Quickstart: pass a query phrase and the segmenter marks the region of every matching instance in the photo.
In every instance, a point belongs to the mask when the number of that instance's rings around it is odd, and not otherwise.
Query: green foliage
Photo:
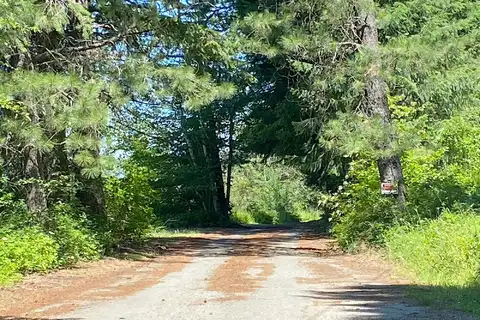
[[[257,224],[257,220],[255,218],[253,214],[245,211],[240,211],[235,209],[232,213],[230,218],[232,222],[240,224]]]
[[[275,224],[292,222],[297,221],[308,221],[320,219],[321,213],[316,209],[315,202],[316,200],[314,191],[305,185],[304,178],[300,172],[290,167],[277,163],[273,163],[263,164],[257,161],[255,161],[236,169],[234,173],[235,178],[232,187],[233,220],[239,222],[253,222],[267,224]]]
[[[61,265],[70,265],[80,261],[99,259],[101,247],[99,242],[91,231],[86,226],[87,221],[83,214],[69,205],[63,204],[57,204],[54,208],[48,223],[48,230],[52,233],[52,237],[58,245],[58,263]]]
[[[28,218],[27,208],[23,202],[16,199],[13,193],[5,193],[0,196],[0,221],[2,224],[2,228],[8,229],[18,227],[25,227],[29,225],[28,220],[34,221]]]
[[[226,78],[234,70],[233,45],[226,45],[226,33],[215,29],[212,24],[226,24],[206,14],[214,9],[206,4],[175,4],[171,2],[140,4],[121,1],[20,1],[0,0],[0,174],[2,178],[0,189],[0,223],[6,235],[13,235],[26,228],[36,228],[41,243],[41,235],[48,235],[55,243],[57,262],[44,268],[71,264],[81,260],[98,258],[100,252],[124,241],[141,240],[151,229],[154,210],[161,219],[181,213],[185,223],[214,223],[219,221],[215,202],[216,184],[223,181],[219,136],[229,116],[230,107],[220,102],[232,98],[237,88]],[[154,149],[149,158],[138,160],[134,144],[140,132],[144,141],[150,139],[144,149]],[[107,154],[128,154],[133,160],[120,167]],[[3,273],[15,274],[18,270],[4,263]],[[120,151],[111,149],[111,141],[118,143]],[[109,170],[117,175],[106,177]]]
[[[456,109],[476,103],[475,93],[479,87],[478,70],[480,62],[477,45],[479,39],[478,22],[480,12],[477,2],[468,0],[447,0],[443,1],[429,0],[409,0],[400,2],[387,2],[380,10],[381,37],[384,43],[384,59],[385,73],[390,83],[390,88],[395,88],[395,94],[404,94],[408,101],[416,101],[420,103],[419,107],[428,106],[427,112],[439,118],[447,117]]]
[[[35,216],[29,212],[23,202],[16,199],[12,193],[4,193],[0,198],[0,225],[0,236],[3,240],[0,247],[0,283],[5,284],[19,280],[22,274],[39,271],[45,271],[54,268],[72,264],[81,260],[89,260],[98,258],[100,253],[100,245],[96,238],[87,226],[85,215],[80,208],[76,209],[71,205],[58,203],[49,211]]]
[[[335,195],[330,201],[334,203],[333,220],[334,221],[333,232],[341,245],[347,248],[353,248],[360,241],[365,241],[374,244],[380,244],[383,240],[383,235],[394,223],[398,223],[406,218],[399,208],[397,208],[394,199],[389,198],[381,195],[379,187],[377,168],[375,162],[363,161],[352,162],[348,178],[352,180],[340,187],[340,193]]]
[[[127,162],[124,166],[124,177],[120,178],[116,177],[110,177],[106,183],[105,187],[106,195],[107,220],[103,236],[102,234],[103,241],[108,247],[115,244],[126,241],[140,241],[150,230],[153,220],[153,211],[152,204],[155,199],[156,194],[150,185],[151,174],[147,168],[137,166]]]
[[[367,241],[373,243],[383,243],[383,233],[395,224],[403,224],[416,223],[424,219],[436,218],[442,210],[452,208],[456,203],[477,206],[480,195],[480,181],[478,177],[480,166],[480,144],[477,140],[479,124],[478,111],[468,108],[459,111],[450,118],[429,125],[417,126],[418,122],[409,118],[409,107],[400,108],[395,104],[393,108],[397,126],[400,130],[409,129],[412,122],[418,127],[417,141],[421,141],[403,152],[402,162],[404,175],[408,193],[408,211],[397,210],[393,200],[380,195],[377,168],[375,162],[361,157],[350,165],[349,178],[333,201],[337,203],[334,219],[336,224],[333,230],[343,245],[352,246],[357,241]],[[431,120],[422,120],[426,125]]]
[[[459,206],[450,211],[446,211],[436,220],[427,220],[418,225],[400,225],[393,228],[386,233],[386,248],[390,257],[400,265],[412,277],[423,285],[410,288],[407,293],[414,298],[428,305],[445,308],[449,307],[480,315],[480,216],[477,211]]]
[[[426,222],[414,227],[400,226],[389,231],[386,236],[386,246],[391,257],[399,262],[408,270],[414,273],[420,280],[429,284],[448,286],[466,286],[474,284],[480,284],[480,217],[476,212],[462,210],[443,213],[439,219]]]
[[[58,258],[57,254],[58,246],[52,238],[46,235],[38,228],[31,227],[20,230],[13,231],[4,229],[0,229],[0,284],[7,283],[19,278],[20,274],[38,271],[46,271],[58,265]]]
[[[80,261],[90,260],[99,258],[101,250],[100,244],[87,224],[85,215],[80,208],[76,209],[71,205],[59,203],[47,212],[40,215],[32,215],[22,202],[12,199],[11,194],[7,194],[1,198],[4,203],[9,204],[10,210],[3,210],[0,219],[2,226],[0,230],[0,238],[4,239],[0,248],[0,283],[8,283],[18,280],[22,274],[39,271],[46,271],[53,268],[69,265]]]

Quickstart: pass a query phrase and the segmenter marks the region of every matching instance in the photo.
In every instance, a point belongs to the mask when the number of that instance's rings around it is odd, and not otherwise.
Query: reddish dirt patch
[[[328,236],[324,235],[324,237],[314,233],[303,233],[297,243],[297,248],[302,251],[310,251],[314,253],[318,253],[318,255],[330,255],[341,254],[342,251],[337,242]]]
[[[331,283],[332,281],[349,280],[345,278],[347,276],[342,270],[326,262],[319,262],[307,260],[303,259],[305,260],[301,262],[303,266],[307,268],[312,276],[311,278],[305,278],[299,277],[296,279],[297,283],[309,284],[326,283]]]
[[[353,283],[370,282],[379,282],[395,284],[404,283],[406,282],[394,277],[395,272],[393,266],[380,257],[378,253],[374,252],[365,252],[358,254],[345,254],[334,239],[327,237],[319,237],[317,234],[306,232],[301,235],[297,245],[299,250],[307,250],[317,253],[323,259],[316,259],[309,257],[301,257],[300,262],[310,273],[310,277],[297,278],[297,283],[310,284],[328,283],[333,285]]]
[[[322,259],[301,258],[300,262],[309,272],[311,276],[307,278],[297,278],[297,283],[310,284],[328,283],[333,285],[346,284],[355,284],[369,282],[395,284],[404,284],[409,282],[395,276],[395,272],[394,267],[383,259],[375,252],[366,252],[358,254],[336,254],[339,252],[334,240],[321,239],[316,241],[316,244],[309,244],[321,248],[333,248],[326,251],[331,250],[332,254],[326,256]]]
[[[250,294],[256,291],[268,277],[273,274],[274,264],[263,262],[261,256],[265,256],[272,246],[271,240],[276,238],[280,235],[276,233],[258,233],[256,234],[243,236],[231,249],[232,256],[223,264],[216,269],[213,276],[209,279],[208,290],[222,293],[225,296],[212,300],[219,302],[246,300]]]
[[[156,284],[169,273],[181,271],[192,259],[184,256],[170,256],[168,257],[158,257],[145,261],[132,261],[113,259],[108,259],[96,262],[82,264],[73,269],[61,270],[45,275],[37,275],[28,277],[20,284],[11,288],[0,289],[0,316],[19,317],[47,317],[70,311],[88,302],[112,299],[129,295]]]
[[[230,258],[223,264],[216,269],[213,277],[209,279],[208,290],[222,293],[224,296],[213,301],[224,301],[244,300],[248,298],[248,294],[256,291],[262,284],[273,272],[274,267],[273,264],[261,262],[261,260],[252,256],[235,256]]]

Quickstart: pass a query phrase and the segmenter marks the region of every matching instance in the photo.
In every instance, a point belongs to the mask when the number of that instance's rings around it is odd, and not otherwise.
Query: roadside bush
[[[65,265],[69,265],[82,260],[90,260],[98,258],[100,254],[100,244],[87,226],[85,215],[81,209],[77,209],[71,205],[61,203],[55,204],[53,208],[41,214],[34,215],[28,212],[23,202],[15,200],[12,194],[5,193],[0,199],[0,205],[3,209],[0,214],[0,222],[2,227],[0,231],[0,284],[10,283],[20,279],[22,274],[39,271],[44,271]]]
[[[334,223],[333,232],[343,246],[353,246],[357,242],[366,242],[380,244],[384,242],[384,233],[395,225],[416,224],[426,219],[436,219],[443,210],[452,209],[456,203],[477,207],[480,202],[480,182],[478,178],[480,174],[480,156],[473,152],[463,159],[453,157],[457,152],[464,153],[451,148],[438,148],[437,152],[424,148],[417,148],[406,152],[402,158],[404,176],[407,189],[407,211],[398,210],[394,197],[381,196],[377,168],[375,161],[360,160],[354,161],[349,172],[349,180],[335,197],[336,207],[333,217]],[[442,144],[448,143],[444,140]]]
[[[16,199],[14,194],[9,192],[3,193],[0,187],[0,227],[3,229],[26,228],[24,227],[35,225],[37,221],[35,219],[32,215],[28,213],[27,208],[24,202]]]
[[[432,285],[461,286],[467,286],[475,283],[480,286],[480,215],[470,211],[459,213],[445,212],[439,219],[422,223],[421,225],[412,227],[404,226],[394,228],[386,234],[386,246],[391,257],[417,276],[422,281]]]
[[[334,223],[332,230],[333,233],[341,245],[345,248],[353,249],[358,242],[366,242],[372,244],[381,244],[383,241],[383,234],[393,225],[409,218],[397,208],[395,201],[391,198],[380,195],[377,168],[373,162],[363,161],[357,161],[352,163],[350,171],[350,182],[344,184],[340,190],[341,192],[333,197],[330,201],[335,203],[332,216]]]
[[[232,190],[231,200],[233,207],[233,215],[232,220],[239,222],[246,223],[276,224],[300,221],[308,221],[320,219],[321,213],[316,207],[318,201],[314,191],[305,185],[303,175],[298,171],[293,168],[277,163],[264,164],[257,161],[252,162],[235,169]]]
[[[103,233],[103,241],[107,247],[126,241],[140,241],[151,230],[154,219],[152,204],[155,199],[156,194],[149,183],[150,174],[147,168],[127,164],[125,166],[125,176],[122,178],[110,177],[105,185],[107,214],[107,224]]]
[[[58,255],[58,260],[60,265],[70,265],[82,260],[93,260],[98,259],[100,255],[101,247],[99,242],[91,231],[86,226],[87,221],[82,212],[74,209],[72,206],[65,204],[57,204],[51,214],[52,217],[49,223],[49,229],[54,239],[59,246]]]
[[[5,254],[4,250],[0,250],[0,285],[7,285],[13,283],[18,280],[21,279],[21,275],[18,271],[15,265],[8,257],[3,254]]]
[[[241,211],[234,211],[231,216],[232,223],[233,222],[240,224],[256,224],[257,222],[253,216],[249,212]]]
[[[53,268],[59,265],[58,256],[58,246],[53,239],[45,234],[37,228],[24,228],[26,229],[13,231],[4,229],[0,231],[0,283],[7,283],[18,278],[20,274],[38,271],[45,271]]]
[[[367,242],[381,245],[384,241],[384,234],[394,225],[414,225],[426,219],[436,219],[442,211],[452,209],[458,203],[479,209],[480,197],[480,141],[478,137],[480,133],[480,114],[477,108],[464,108],[456,110],[454,115],[446,119],[440,120],[427,114],[419,116],[418,109],[425,106],[397,104],[403,97],[391,97],[389,103],[395,123],[399,140],[392,151],[402,155],[402,164],[407,192],[407,210],[398,210],[393,197],[381,196],[376,159],[381,155],[372,151],[374,139],[356,139],[350,135],[344,135],[342,130],[338,137],[346,145],[336,151],[345,153],[344,149],[355,150],[347,155],[355,159],[351,164],[347,179],[336,195],[332,195],[333,209],[334,234],[344,246],[353,246],[358,242]],[[354,133],[360,135],[358,129],[364,130],[365,126],[359,126]]]

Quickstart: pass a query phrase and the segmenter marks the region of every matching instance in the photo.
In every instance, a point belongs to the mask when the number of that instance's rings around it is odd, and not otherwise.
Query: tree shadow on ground
[[[454,310],[461,310],[479,315],[480,301],[480,296],[472,297],[472,293],[479,294],[479,288],[444,287],[412,285],[358,285],[354,286],[336,287],[321,290],[307,290],[302,297],[315,300],[318,305],[325,307],[321,309],[323,313],[336,312],[341,312],[349,319],[421,319],[462,320],[479,319],[472,314]],[[433,309],[420,305],[416,301],[436,307]],[[446,310],[441,308],[451,309]]]
[[[157,237],[149,239],[141,246],[134,246],[122,249],[128,252],[143,255],[152,259],[155,255],[201,257],[226,256],[257,256],[261,257],[290,256],[318,257],[336,255],[342,252],[333,240],[326,234],[319,234],[307,229],[293,232],[291,228],[278,227],[276,228],[250,228],[213,230],[202,232],[202,236],[192,237]],[[315,241],[323,239],[322,246],[315,246]],[[299,245],[296,240],[301,240]]]
[[[323,223],[319,220],[316,221],[304,222],[298,222],[283,224],[237,224],[230,227],[218,228],[202,228],[200,233],[207,235],[223,235],[228,236],[234,234],[254,234],[260,232],[284,232],[295,231],[308,232],[317,234],[322,233],[327,233],[320,230],[326,229],[322,225]]]

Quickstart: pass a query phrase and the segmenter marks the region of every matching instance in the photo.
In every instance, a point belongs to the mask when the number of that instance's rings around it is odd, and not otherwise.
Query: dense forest
[[[480,278],[480,215],[480,36],[480,3],[476,0],[146,0],[0,0],[0,283],[8,283],[27,272],[41,271],[99,257],[125,242],[140,241],[153,229],[236,225],[240,223],[279,223],[321,220],[344,248],[355,249],[361,244],[383,248],[426,282],[444,285],[475,286]]]

